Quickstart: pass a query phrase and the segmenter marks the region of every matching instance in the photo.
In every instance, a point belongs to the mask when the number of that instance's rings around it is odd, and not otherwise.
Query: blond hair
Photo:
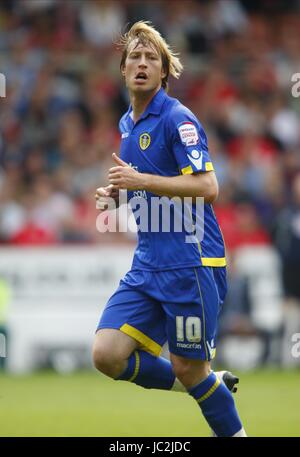
[[[122,50],[122,55],[120,65],[120,69],[122,70],[125,64],[126,58],[127,58],[129,45],[135,40],[144,45],[153,45],[160,55],[162,62],[162,67],[166,75],[162,80],[162,87],[167,90],[168,86],[168,78],[170,74],[177,79],[179,78],[183,70],[182,64],[177,56],[178,54],[173,52],[170,47],[161,35],[152,25],[149,21],[138,21],[131,27],[129,31],[122,35],[117,43],[118,49]]]

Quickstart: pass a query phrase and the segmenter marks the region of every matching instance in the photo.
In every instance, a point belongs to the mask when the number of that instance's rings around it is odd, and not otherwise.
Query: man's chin
[[[149,94],[154,93],[157,91],[157,87],[155,87],[144,84],[145,85],[133,85],[133,86],[129,88],[130,92],[135,94]]]
[[[147,86],[149,85],[143,84],[145,85],[140,84],[142,85],[135,84],[137,85],[133,85],[131,89],[133,91],[152,91],[153,89],[154,88]]]

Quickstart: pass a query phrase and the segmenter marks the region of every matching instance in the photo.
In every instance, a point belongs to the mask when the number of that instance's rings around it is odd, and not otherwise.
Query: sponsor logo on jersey
[[[182,143],[187,146],[193,146],[198,144],[199,140],[199,138],[197,130],[195,125],[191,122],[183,122],[178,126],[178,130]]]
[[[139,143],[140,147],[143,151],[147,149],[149,146],[151,142],[151,138],[149,134],[147,133],[142,133],[139,138]]]
[[[138,171],[138,166],[133,165],[132,162],[129,162],[128,165],[135,170]]]

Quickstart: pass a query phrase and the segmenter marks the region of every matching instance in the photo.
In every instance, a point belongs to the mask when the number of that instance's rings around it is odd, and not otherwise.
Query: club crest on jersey
[[[187,146],[193,146],[198,144],[199,140],[199,138],[197,130],[195,125],[191,122],[182,122],[182,123],[178,125],[178,130],[182,143]]]
[[[139,145],[140,147],[143,151],[146,150],[149,146],[151,142],[151,138],[149,134],[147,133],[142,133],[139,138]]]

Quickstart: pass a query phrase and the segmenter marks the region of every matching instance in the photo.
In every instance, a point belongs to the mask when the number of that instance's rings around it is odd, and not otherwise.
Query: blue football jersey
[[[121,139],[120,158],[140,172],[169,177],[209,171],[214,169],[209,155],[206,135],[202,126],[193,113],[176,99],[171,97],[161,88],[153,98],[142,115],[136,123],[133,122],[131,105],[121,119],[119,124]],[[163,197],[163,206],[169,206],[170,217],[169,230],[164,230],[161,208],[155,212],[155,221],[152,202],[156,199],[156,203],[160,197],[142,189],[135,191],[128,191],[128,200],[135,201],[135,205],[132,209],[138,226],[138,243],[135,251],[132,268],[155,271],[196,266],[205,266],[224,267],[226,263],[223,238],[211,204],[204,204],[204,210],[200,219],[195,203],[189,206],[190,211],[185,211],[183,206],[173,204],[171,198]],[[141,223],[139,206],[136,202],[140,200],[142,207],[146,205],[148,230]],[[178,212],[182,223],[182,231],[177,229],[174,222],[174,215],[178,216]],[[192,236],[193,242],[187,242],[187,236]],[[203,233],[201,239],[197,238],[197,233]],[[186,223],[190,218],[190,224]]]

